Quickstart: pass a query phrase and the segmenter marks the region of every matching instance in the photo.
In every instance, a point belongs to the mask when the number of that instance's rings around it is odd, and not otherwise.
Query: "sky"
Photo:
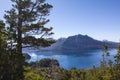
[[[103,40],[118,41],[116,42],[120,41],[120,0],[45,0],[49,3],[53,5],[53,10],[52,8],[50,15],[47,17],[51,20],[50,21],[47,25],[48,26],[52,26],[53,28],[53,32],[55,33],[52,37],[56,39],[63,37],[67,37],[66,38],[69,36],[78,35],[76,34],[88,35],[94,38],[95,39],[99,40]],[[11,4],[10,0],[0,0],[0,19],[2,19],[5,12],[3,11],[8,10],[11,8]]]

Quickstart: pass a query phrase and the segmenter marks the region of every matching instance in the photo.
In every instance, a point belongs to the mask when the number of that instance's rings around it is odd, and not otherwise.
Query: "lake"
[[[102,60],[102,57],[103,51],[99,49],[95,50],[60,50],[54,51],[56,50],[52,51],[42,51],[38,49],[34,49],[28,48],[27,49],[23,49],[23,52],[28,53],[30,53],[28,54],[32,57],[31,58],[28,62],[37,61],[44,58],[50,58],[57,59],[59,61],[60,65],[60,67],[67,69],[75,68],[80,69],[88,69],[93,67],[94,66],[99,67],[100,63],[100,60]],[[110,49],[109,51],[110,55],[111,56],[106,59],[111,59],[113,60],[115,55],[117,52],[117,50],[115,49]]]

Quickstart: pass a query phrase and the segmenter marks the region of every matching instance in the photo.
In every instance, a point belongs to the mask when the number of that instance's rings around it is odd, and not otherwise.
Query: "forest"
[[[4,20],[0,20],[0,80],[120,80],[120,44],[117,49],[117,53],[115,57],[114,56],[114,61],[110,60],[107,60],[107,57],[110,56],[108,50],[108,46],[104,45],[103,46],[103,50],[102,61],[100,61],[100,66],[98,67],[93,66],[93,68],[89,69],[80,69],[72,68],[71,70],[67,70],[63,68],[60,68],[59,63],[57,60],[53,59],[43,59],[37,62],[34,62],[28,63],[25,61],[25,57],[22,52],[23,43],[24,44],[30,44],[30,46],[41,46],[45,47],[50,45],[56,41],[49,41],[45,40],[45,39],[55,33],[52,32],[53,27],[45,27],[45,23],[46,25],[50,20],[46,18],[48,17],[50,13],[50,11],[53,7],[52,5],[46,2],[46,0],[11,0],[13,4],[12,3],[12,8],[8,11],[6,11],[6,13],[4,16],[6,22],[2,21]],[[33,36],[35,35],[38,35],[41,36],[37,39],[36,40]]]

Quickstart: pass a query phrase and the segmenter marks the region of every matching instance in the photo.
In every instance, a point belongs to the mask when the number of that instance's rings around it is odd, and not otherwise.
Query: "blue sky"
[[[47,0],[47,2],[51,3],[53,6],[53,10],[52,8],[51,13],[49,17],[47,17],[51,20],[47,25],[47,26],[51,26],[54,28],[53,31],[55,34],[52,36],[55,38],[66,37],[74,35],[81,34],[85,35],[86,34],[96,39],[101,40],[108,39],[106,40],[115,41],[119,41],[120,39],[120,0]],[[4,10],[9,10],[10,8],[10,0],[0,0],[0,17],[1,19],[4,13]]]

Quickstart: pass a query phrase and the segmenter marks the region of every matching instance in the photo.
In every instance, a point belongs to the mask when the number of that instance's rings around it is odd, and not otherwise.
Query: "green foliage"
[[[59,62],[58,61],[54,59],[45,58],[43,59],[39,60],[41,61],[33,62],[29,63],[29,65],[31,68],[35,68],[44,67],[45,68],[46,67],[50,67],[55,66],[59,67]]]
[[[5,48],[7,44],[6,40],[7,36],[5,28],[5,24],[1,19],[0,21],[0,51],[3,51]]]
[[[24,76],[22,75],[23,71],[23,66],[20,65],[23,64],[24,64],[24,56],[23,58],[22,54],[19,54],[14,51],[4,51],[6,52],[2,52],[0,58],[0,80],[22,80]]]
[[[43,46],[44,47],[49,46],[54,43],[55,43],[55,40],[47,40],[43,38],[38,38],[38,39],[32,36],[28,36],[23,38],[23,43],[25,44],[29,44],[31,46]]]
[[[108,50],[108,46],[107,46],[104,44],[102,48],[103,48],[102,60],[101,61],[100,65],[101,69],[104,69],[108,67],[107,62],[108,62],[107,57],[109,57],[110,56]],[[109,61],[110,63],[110,60]]]
[[[30,64],[29,63],[30,67],[25,67],[25,59],[23,55],[22,54],[22,43],[29,44],[33,46],[35,45],[40,46],[48,46],[55,42],[54,40],[52,41],[48,41],[44,39],[44,36],[49,36],[53,34],[53,32],[51,32],[52,28],[53,27],[45,27],[45,23],[46,25],[50,20],[46,18],[49,14],[52,7],[53,6],[47,3],[46,4],[46,0],[10,0],[13,2],[12,9],[8,11],[6,11],[5,18],[8,25],[7,31],[5,28],[5,24],[1,19],[0,22],[0,80],[120,80],[120,45],[119,45],[117,54],[115,57],[115,63],[114,63],[110,60],[106,60],[106,57],[109,56],[108,49],[108,48],[105,44],[103,47],[103,59],[101,62],[101,67],[96,68],[96,67],[91,68],[93,69],[79,70],[75,68],[74,68],[70,70],[66,70],[58,66],[59,64],[56,60],[52,61],[47,59],[48,60],[43,60],[42,62]],[[40,38],[37,39],[31,36],[27,36],[30,35],[36,35],[39,34]],[[14,48],[13,43],[17,43],[17,44]],[[7,40],[10,41],[7,45]],[[35,66],[37,65],[41,65],[39,67]],[[24,35],[24,38],[22,38],[22,35]],[[9,47],[7,46],[10,45]],[[52,65],[55,64],[57,65]]]
[[[6,27],[7,31],[7,34],[5,28],[5,24],[4,22],[0,20],[0,55],[0,80],[23,80],[24,78],[24,68],[23,68],[25,65],[25,59],[22,53],[22,35],[27,36],[28,34],[33,35],[33,34],[35,35],[40,34],[42,39],[45,36],[49,36],[53,34],[51,31],[52,29],[52,27],[49,28],[44,26],[45,24],[49,22],[49,19],[46,19],[46,16],[48,16],[52,7],[50,4],[46,3],[46,0],[11,0],[13,2],[12,7],[12,9],[8,11],[6,11],[6,13],[4,16],[5,20],[6,18],[7,26],[9,27]],[[25,79],[30,80],[30,76],[34,76],[31,78],[34,80],[42,80],[38,75],[33,73],[34,72],[29,72],[31,73],[26,73],[27,77],[26,75]],[[43,41],[41,43],[45,42],[45,40],[43,39],[39,41]],[[14,45],[14,43],[17,43],[17,45]],[[44,44],[47,45],[49,44]]]
[[[5,28],[4,26],[6,25],[2,22],[4,21],[0,21],[0,45],[1,43],[0,48],[0,80],[21,80],[23,76],[21,76],[22,71],[23,73],[22,66],[20,64],[24,63],[24,56],[22,59],[22,54],[18,54],[15,49],[13,50],[14,49],[9,49],[7,46],[7,40],[8,36],[7,33],[8,33]]]
[[[119,80],[120,78],[120,43],[119,43],[117,55],[115,57],[115,67],[114,65],[116,76],[116,80]]]
[[[22,53],[22,35],[26,36],[31,35],[39,35],[41,39],[42,38],[45,36],[49,36],[53,34],[53,32],[51,32],[52,28],[53,27],[45,27],[45,23],[46,25],[50,20],[45,17],[48,16],[50,12],[50,10],[52,7],[53,6],[47,3],[46,4],[46,0],[10,0],[13,2],[12,7],[12,9],[8,11],[6,11],[6,14],[4,16],[9,26],[8,26],[10,33],[12,37],[10,38],[13,39],[17,44],[17,46],[16,46],[19,53]]]
[[[7,64],[6,64],[9,57],[7,56],[6,51],[6,45],[7,41],[6,43],[6,37],[4,33],[5,27],[4,28],[5,25],[3,21],[1,19],[0,22],[0,80],[4,80],[2,79],[6,76],[4,76],[6,70],[5,66],[6,67],[9,65]]]
[[[44,80],[46,79],[42,78],[37,74],[32,71],[29,67],[25,67],[24,69],[25,69],[24,77],[25,76],[24,80]]]
[[[35,73],[41,77],[46,80],[118,80],[120,79],[120,75],[119,72],[120,74],[119,70],[120,72],[119,59],[119,53],[120,47],[118,47],[118,53],[115,58],[115,59],[116,60],[114,64],[111,60],[107,60],[106,62],[106,66],[104,68],[98,67],[96,68],[94,65],[93,68],[89,69],[82,70],[82,69],[79,70],[75,68],[70,69],[72,70],[67,70],[57,67],[57,68],[53,66],[51,68],[50,66],[46,68],[47,67],[36,67],[32,68],[34,73]],[[103,48],[104,54],[108,53],[107,48]],[[105,55],[104,57],[105,59],[107,58],[105,57],[109,55]]]

